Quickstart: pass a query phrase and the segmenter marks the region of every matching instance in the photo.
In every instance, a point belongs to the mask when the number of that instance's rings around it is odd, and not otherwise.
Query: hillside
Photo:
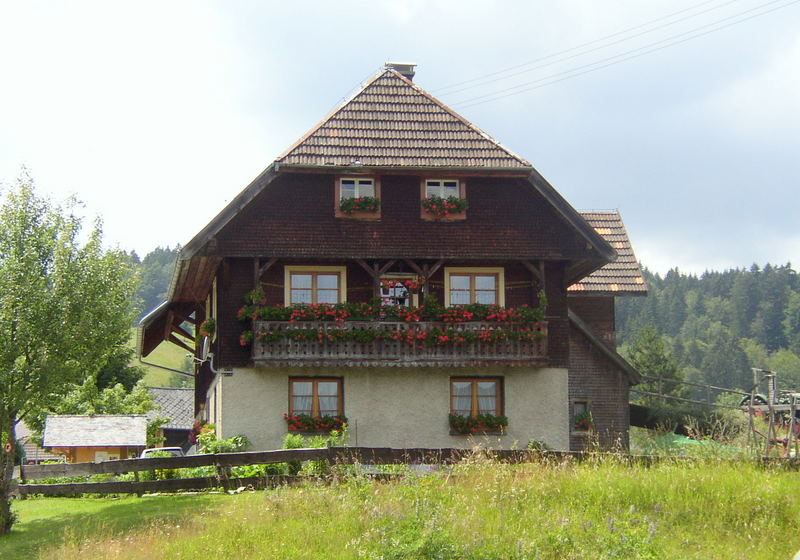
[[[800,389],[800,280],[790,264],[778,266],[768,264],[761,268],[755,264],[749,269],[736,269],[723,272],[707,272],[699,276],[682,273],[674,268],[663,277],[643,269],[651,292],[647,298],[619,298],[617,315],[618,339],[624,353],[646,326],[651,325],[660,334],[688,380],[747,390],[752,382],[751,367],[778,371],[779,386]]]

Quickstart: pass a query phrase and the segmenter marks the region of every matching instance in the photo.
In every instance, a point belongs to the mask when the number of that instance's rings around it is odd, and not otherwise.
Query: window
[[[346,267],[322,267],[300,266],[286,266],[285,271],[285,297],[286,305],[299,304],[338,303],[345,301]]]
[[[452,196],[461,197],[460,190],[460,183],[458,180],[444,179],[430,179],[425,181],[425,197],[437,196],[445,199]]]
[[[340,178],[340,199],[368,197],[376,197],[375,180],[371,178]]]
[[[475,303],[504,305],[504,268],[467,268],[445,267],[445,306],[474,304]]]
[[[386,275],[381,278],[381,304],[384,306],[401,306],[403,307],[418,306],[418,297],[416,293],[412,293],[408,286],[410,282],[416,283],[418,281],[416,276],[403,276],[399,275]]]
[[[289,382],[289,414],[294,415],[306,415],[314,417],[336,416],[343,414],[343,384],[341,378],[291,378]]]
[[[336,180],[335,199],[335,217],[363,220],[379,220],[381,214],[380,203],[381,191],[379,177],[343,177]]]
[[[572,404],[573,421],[572,430],[579,432],[587,432],[594,427],[594,423],[589,400],[575,400]]]
[[[498,416],[503,415],[501,378],[451,378],[450,386],[451,400],[450,408],[451,414],[466,417],[474,417],[478,415],[491,415]]]

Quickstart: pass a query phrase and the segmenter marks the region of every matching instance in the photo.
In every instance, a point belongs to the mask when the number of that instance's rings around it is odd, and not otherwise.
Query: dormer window
[[[380,182],[373,177],[342,177],[337,179],[336,186],[336,197],[335,216],[342,218],[367,219],[380,219]]]

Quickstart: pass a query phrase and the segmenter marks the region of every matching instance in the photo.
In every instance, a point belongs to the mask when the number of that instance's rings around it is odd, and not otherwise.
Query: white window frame
[[[370,177],[341,177],[339,180],[339,196],[340,200],[344,200],[345,198],[343,191],[343,183],[346,181],[353,181],[355,194],[352,198],[360,198],[365,196],[378,197],[377,185],[375,179]],[[360,194],[360,188],[367,186],[371,187],[372,194]]]
[[[424,197],[427,198],[431,196],[438,196],[445,199],[451,196],[456,196],[460,198],[462,197],[462,188],[461,181],[457,179],[425,179],[424,190]],[[451,194],[445,195],[444,189],[446,188],[444,183],[453,183],[455,184],[450,186],[456,188],[456,194]],[[438,183],[438,185],[432,185],[432,183]],[[432,190],[436,190],[436,192],[431,192]]]
[[[450,279],[451,275],[468,274],[477,274],[496,275],[497,279],[497,299],[496,304],[500,306],[505,306],[505,292],[504,267],[445,267],[444,274],[445,278],[444,295],[444,304],[446,308],[452,305],[450,301]]]

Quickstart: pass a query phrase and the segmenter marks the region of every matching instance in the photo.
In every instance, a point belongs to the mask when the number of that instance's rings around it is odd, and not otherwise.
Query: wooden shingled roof
[[[614,248],[617,254],[616,259],[600,268],[569,287],[568,292],[572,295],[613,295],[618,296],[647,295],[647,287],[619,212],[615,211],[589,211],[580,213],[583,218]]]
[[[334,111],[276,160],[279,165],[305,167],[357,165],[375,167],[415,168],[419,167],[455,169],[470,168],[495,169],[523,169],[532,167],[530,163],[506,149],[484,132],[434,98],[395,70],[386,68],[372,79],[351,98]]]

